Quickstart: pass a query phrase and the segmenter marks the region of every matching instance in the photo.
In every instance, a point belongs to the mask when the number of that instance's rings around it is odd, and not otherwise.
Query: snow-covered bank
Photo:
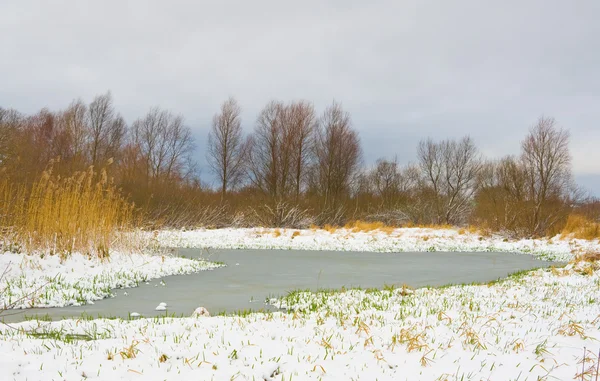
[[[98,259],[76,254],[61,262],[59,256],[47,256],[43,257],[9,253],[0,254],[0,275],[6,270],[0,282],[0,307],[5,306],[12,308],[53,307],[82,304],[110,296],[112,289],[133,287],[141,282],[170,275],[191,273],[214,268],[219,266],[212,263],[176,257],[169,255],[112,253],[110,259],[102,261]]]
[[[529,253],[545,259],[561,261],[570,261],[576,253],[590,251],[600,251],[600,242],[572,239],[562,239],[558,236],[552,238],[511,240],[498,235],[483,236],[458,229],[402,228],[386,231],[354,232],[350,229],[338,229],[334,231],[320,230],[270,229],[252,228],[250,229],[226,229],[182,231],[159,231],[147,234],[158,244],[167,247],[242,249],[276,249],[321,250],[387,252],[434,251],[488,251]]]
[[[510,240],[496,235],[485,236],[458,229],[402,228],[383,231],[356,232],[350,229],[324,230],[317,229],[309,230],[251,228],[253,229],[226,229],[183,231],[159,231],[145,234],[153,245],[167,247],[210,248],[235,248],[358,251],[373,252],[444,251],[492,251],[529,253],[544,259],[569,261],[578,253],[600,251],[600,242],[562,238]],[[206,262],[174,257],[169,255],[125,254],[115,252],[108,262],[75,254],[62,263],[57,256],[40,257],[5,253],[0,255],[0,272],[8,267],[8,271],[0,281],[0,306],[7,305],[13,308],[52,307],[83,304],[110,296],[112,288],[132,287],[146,280],[177,274],[184,274],[216,267]]]
[[[581,379],[594,380],[600,336],[600,274],[587,264],[588,268],[537,270],[531,274],[484,286],[459,286],[441,289],[362,291],[326,294],[295,293],[282,300],[297,312],[253,315],[242,317],[223,317],[171,319],[109,320],[45,322],[23,322],[10,327],[0,326],[0,380],[43,379],[129,379],[152,380],[175,379],[230,380],[364,380],[556,380]]]
[[[173,319],[167,318],[124,320],[66,320],[54,322],[32,321],[0,326],[0,380],[46,379],[151,380],[177,379],[236,380],[540,380],[595,380],[600,346],[600,262],[569,264],[566,268],[538,270],[486,285],[412,290],[405,289],[311,293],[295,292],[270,302],[290,310],[282,313]],[[454,250],[469,251],[489,250],[531,253],[542,257],[567,260],[579,253],[600,251],[598,241],[551,239],[510,241],[500,237],[484,237],[456,230],[402,229],[386,232],[353,232],[343,229],[331,232],[319,230],[224,229],[188,232],[156,232],[153,242],[159,246],[218,248],[267,248],[323,250],[404,251]],[[7,253],[0,256],[0,266],[11,265],[0,288],[9,287],[1,298],[14,300],[53,279],[34,299],[28,298],[19,306],[74,304],[107,296],[112,287],[127,287],[148,279],[211,268],[211,264],[171,256],[114,254],[108,263],[75,255],[62,264],[57,257],[40,258]]]

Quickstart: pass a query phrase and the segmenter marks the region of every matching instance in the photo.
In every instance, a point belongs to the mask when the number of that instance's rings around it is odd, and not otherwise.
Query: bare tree
[[[55,128],[56,120],[56,115],[48,109],[44,108],[34,115],[28,117],[24,123],[24,140],[20,143],[24,145],[26,158],[26,162],[21,162],[28,171],[36,172],[46,167],[51,160],[55,159],[61,152],[57,152],[55,143],[56,141],[57,129]]]
[[[433,198],[433,202],[436,216],[434,223],[456,224],[464,221],[468,215],[469,205],[476,188],[476,181],[480,165],[480,159],[475,145],[468,136],[459,141],[447,140],[437,143],[430,139],[420,142],[418,148],[418,154],[419,162],[426,186],[430,188]]]
[[[287,105],[278,101],[272,101],[266,105],[258,116],[256,126],[250,139],[248,172],[251,183],[277,203],[284,202],[288,203],[292,197],[297,204],[306,182],[306,173],[314,152],[312,148],[315,125],[315,115],[313,106],[309,103],[304,101],[293,102]]]
[[[87,106],[80,98],[72,102],[69,106],[62,114],[62,120],[68,130],[70,131],[72,148],[74,155],[83,157],[85,153],[87,137],[89,131],[86,118],[87,110]]]
[[[285,107],[281,102],[271,101],[259,114],[255,128],[249,144],[250,144],[249,166],[248,169],[251,182],[264,193],[268,195],[273,199],[280,199],[284,197],[286,193],[286,171],[280,168],[286,164],[286,155],[282,154],[284,137],[283,122]]]
[[[302,190],[302,186],[305,180],[305,173],[312,158],[313,150],[314,133],[316,128],[316,117],[313,105],[305,101],[293,102],[288,106],[287,121],[291,146],[292,156],[292,163],[294,194],[296,204],[299,200],[300,194]]]
[[[92,165],[97,165],[99,161],[101,150],[107,144],[109,127],[112,123],[114,118],[114,110],[111,93],[107,92],[106,94],[96,96],[88,108],[88,119],[87,123],[89,128],[89,132],[90,160]]]
[[[549,207],[553,200],[558,205],[568,204],[568,198],[573,185],[571,169],[571,158],[569,150],[569,132],[558,127],[554,119],[542,117],[531,129],[528,135],[522,143],[522,152],[521,157],[526,177],[526,187],[533,209],[530,218],[530,228],[532,234],[543,234],[558,221],[560,212],[554,208]]]
[[[352,128],[350,114],[343,110],[340,104],[334,103],[326,109],[320,119],[315,143],[316,169],[316,186],[318,191],[324,198],[325,208],[337,208],[344,197],[348,195],[352,179],[359,168],[361,156],[360,141],[357,132]]]
[[[390,161],[383,159],[378,159],[375,166],[371,171],[369,175],[369,181],[373,188],[374,195],[380,198],[383,207],[390,208],[394,205],[400,193],[401,177],[396,157],[394,160]]]
[[[221,105],[220,113],[216,114],[213,118],[211,131],[209,132],[208,139],[207,159],[210,166],[219,179],[221,184],[221,197],[224,198],[227,191],[235,187],[240,184],[245,168],[244,168],[246,153],[248,146],[247,142],[243,138],[240,115],[242,110],[235,99],[231,97]]]
[[[23,120],[23,116],[15,110],[11,109],[5,109],[0,106],[0,166],[6,163],[9,158],[14,156],[16,138],[19,131],[19,127]]]
[[[161,179],[169,180],[175,177],[185,177],[189,162],[189,158],[194,146],[191,131],[184,123],[183,117],[174,115],[168,111],[155,107],[150,110],[145,117],[137,120],[133,123],[131,131],[132,142],[145,162],[145,170],[148,183],[155,182]]]
[[[128,131],[128,127],[123,117],[118,113],[110,125],[107,134],[106,140],[107,144],[103,147],[102,154],[103,159],[106,160],[111,159],[115,160],[119,160],[126,137]]]
[[[87,119],[86,124],[88,128],[88,140],[90,159],[90,163],[95,166],[100,164],[109,159],[113,159],[121,150],[127,130],[127,126],[124,120],[119,114],[115,112],[111,92],[105,94],[96,96],[87,109]]]

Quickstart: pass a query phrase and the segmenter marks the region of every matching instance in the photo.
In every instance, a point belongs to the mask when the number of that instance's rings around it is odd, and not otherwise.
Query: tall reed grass
[[[120,242],[120,233],[131,227],[133,220],[133,205],[125,200],[108,177],[104,168],[97,174],[91,167],[86,171],[76,173],[72,176],[64,178],[54,175],[50,166],[29,188],[23,185],[12,185],[8,179],[0,180],[0,228],[3,233],[4,246],[10,246],[29,253],[56,254],[65,257],[75,252],[79,252],[104,258],[109,257],[109,250]]]

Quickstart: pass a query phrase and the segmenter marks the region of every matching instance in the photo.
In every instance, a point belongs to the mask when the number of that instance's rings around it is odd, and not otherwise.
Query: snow
[[[207,262],[177,257],[169,255],[113,253],[108,261],[76,254],[63,261],[57,256],[38,257],[6,252],[0,255],[0,274],[8,269],[0,281],[0,306],[11,306],[15,308],[48,307],[58,307],[72,305],[79,305],[111,296],[116,288],[136,287],[140,282],[177,274],[187,274],[220,266]]]
[[[359,291],[325,294],[295,293],[280,302],[290,304],[291,313],[255,314],[247,316],[188,318],[157,318],[151,319],[42,322],[35,321],[0,327],[3,336],[0,345],[0,379],[90,379],[132,379],[155,380],[174,379],[303,380],[307,379],[336,380],[368,379],[389,380],[538,380],[572,380],[584,369],[587,373],[586,379],[594,379],[599,347],[600,273],[569,267],[565,269],[538,270],[526,276],[484,286],[459,286],[441,289],[421,289],[411,292],[401,289],[373,292]],[[91,341],[68,339],[73,336],[95,338]]]
[[[159,317],[155,318],[74,320],[52,322],[32,321],[0,326],[0,380],[51,379],[123,379],[162,380],[167,379],[240,380],[539,380],[595,379],[600,345],[600,263],[581,263],[563,268],[538,270],[487,285],[440,288],[329,292],[317,293],[295,292],[269,302],[288,311],[265,314],[179,318]],[[317,231],[305,230],[292,238],[293,230],[284,230],[277,238],[271,229],[224,229],[186,232],[157,232],[156,241],[164,246],[263,248],[394,251],[433,250],[495,250],[524,252],[563,260],[585,250],[598,250],[599,242],[566,239],[506,241],[500,236],[483,237],[454,230],[400,229],[388,234],[384,232]],[[28,283],[39,278],[38,271],[51,276],[58,274],[72,285],[101,273],[108,277],[134,270],[150,277],[186,269],[197,271],[196,265],[178,258],[142,257],[115,257],[108,264],[75,257],[62,264],[51,258],[37,259],[7,254],[20,271],[12,269],[9,277]],[[71,299],[55,296],[46,300],[59,304]],[[135,285],[123,279],[122,275],[114,277],[126,286]],[[93,298],[96,292],[82,294]],[[130,279],[144,281],[139,275]]]
[[[468,252],[479,251],[511,252],[532,254],[548,260],[567,261],[573,259],[573,253],[600,250],[600,242],[565,238],[558,236],[552,238],[511,240],[499,235],[482,235],[456,229],[402,228],[386,231],[355,232],[350,229],[338,229],[332,232],[323,230],[269,229],[260,228],[238,229],[231,228],[211,230],[202,229],[189,231],[158,231],[146,234],[158,244],[167,247],[230,249],[278,249],[389,252],[458,251]]]

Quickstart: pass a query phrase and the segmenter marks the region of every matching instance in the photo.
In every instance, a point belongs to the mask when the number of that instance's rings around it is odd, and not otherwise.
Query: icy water
[[[416,253],[378,253],[278,250],[220,250],[178,249],[179,254],[188,257],[201,257],[212,261],[225,262],[226,267],[190,275],[172,276],[154,280],[135,288],[114,290],[115,297],[97,301],[92,305],[77,307],[34,309],[6,317],[6,321],[18,321],[32,315],[43,316],[47,315],[54,320],[69,317],[79,317],[83,314],[95,317],[128,317],[130,313],[135,312],[147,317],[162,315],[166,312],[154,310],[161,301],[168,304],[167,314],[189,316],[197,306],[205,306],[213,315],[222,312],[230,313],[245,309],[259,310],[271,308],[264,303],[268,296],[285,295],[288,291],[300,289],[346,288],[357,287],[364,288],[406,284],[413,288],[442,285],[492,281],[517,271],[551,266],[557,263],[536,260],[533,256],[505,253],[420,252]]]

